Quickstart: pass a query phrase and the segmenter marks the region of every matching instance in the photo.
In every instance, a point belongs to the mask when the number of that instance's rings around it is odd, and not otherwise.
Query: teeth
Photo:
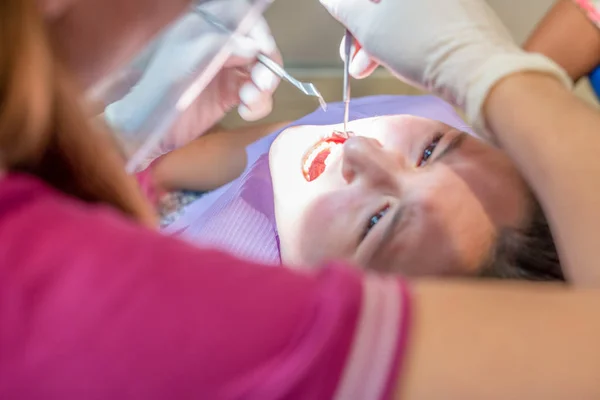
[[[332,149],[331,147],[330,155],[326,158],[325,162],[325,166],[328,167],[331,162],[335,159],[334,155],[341,151],[342,145],[343,144],[333,144]]]
[[[315,148],[309,155],[305,161],[303,165],[303,169],[305,173],[308,173],[310,167],[318,155],[323,151],[329,149],[332,154],[336,148],[341,147],[341,144],[334,143],[328,142],[324,142]],[[327,167],[327,161],[329,157],[325,160],[325,164]]]
[[[313,163],[316,158],[321,152],[330,148],[332,144],[325,142],[324,142],[312,150],[307,159],[305,164],[308,168]]]

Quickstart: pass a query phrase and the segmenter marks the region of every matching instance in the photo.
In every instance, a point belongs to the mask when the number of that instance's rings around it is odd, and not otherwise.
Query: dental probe
[[[349,108],[351,92],[350,83],[350,75],[349,71],[351,59],[352,44],[354,39],[352,35],[349,30],[346,30],[345,37],[344,69],[343,86],[344,117],[343,122],[343,130],[346,137],[349,137],[350,135],[347,128],[349,116]]]
[[[285,80],[306,95],[316,97],[319,102],[320,106],[323,111],[327,111],[327,105],[321,94],[313,83],[299,81],[287,72],[286,70],[273,60],[264,54],[261,53],[257,55],[257,60],[263,65],[280,78]]]

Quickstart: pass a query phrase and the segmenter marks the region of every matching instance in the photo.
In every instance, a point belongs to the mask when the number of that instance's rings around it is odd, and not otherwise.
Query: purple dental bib
[[[319,109],[312,113],[269,135],[247,147],[247,167],[240,177],[226,185],[205,195],[186,207],[178,219],[162,230],[167,234],[176,235],[199,246],[221,249],[240,257],[267,264],[277,265],[281,263],[274,209],[272,185],[269,168],[268,155],[271,144],[282,131],[292,126],[309,125],[325,125],[336,124],[342,121],[344,108],[342,103],[331,103],[326,113]],[[434,96],[375,96],[351,100],[350,120],[355,120],[378,116],[406,114],[440,121],[468,133],[473,133],[470,129],[449,104]]]

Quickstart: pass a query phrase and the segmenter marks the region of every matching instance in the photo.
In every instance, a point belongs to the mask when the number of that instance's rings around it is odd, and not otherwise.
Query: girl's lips
[[[326,161],[334,148],[342,145],[347,139],[341,132],[334,131],[331,136],[321,139],[307,151],[302,161],[302,170],[304,178],[309,182],[311,182],[318,178],[326,169]]]

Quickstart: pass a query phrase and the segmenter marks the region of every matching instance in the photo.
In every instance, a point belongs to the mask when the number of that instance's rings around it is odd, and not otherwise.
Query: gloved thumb
[[[372,59],[369,55],[355,39],[351,47],[351,53],[350,74],[357,79],[362,79],[367,77],[373,73],[379,65],[376,61]],[[345,57],[345,42],[346,36],[344,35],[341,42],[339,50],[342,61]]]

